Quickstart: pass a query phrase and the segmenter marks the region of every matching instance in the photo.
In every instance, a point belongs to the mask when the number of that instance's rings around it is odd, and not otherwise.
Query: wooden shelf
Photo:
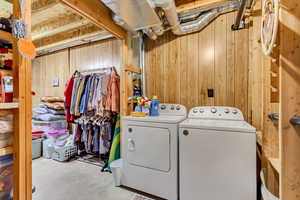
[[[6,41],[7,42],[12,43],[13,39],[13,37],[11,33],[0,30],[0,40]]]
[[[0,69],[0,73],[4,76],[13,76],[13,71],[11,70],[6,70]]]
[[[15,109],[19,107],[19,103],[15,102],[11,103],[0,103],[0,110],[6,110]]]
[[[280,159],[278,158],[268,158],[269,161],[273,168],[279,173],[280,173],[281,165]]]
[[[0,110],[0,116],[11,115],[9,114],[14,114],[13,110]]]
[[[0,156],[3,156],[8,155],[13,153],[13,147],[11,146],[9,147],[7,147],[0,149]]]

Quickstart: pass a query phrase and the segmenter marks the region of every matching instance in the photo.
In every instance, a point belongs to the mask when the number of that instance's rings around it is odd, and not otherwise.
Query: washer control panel
[[[159,113],[162,115],[171,115],[182,116],[186,116],[187,114],[187,110],[185,106],[178,104],[169,104],[163,103],[159,105]]]
[[[232,107],[214,106],[205,106],[203,107],[195,107],[191,109],[189,113],[188,118],[210,119],[215,119],[234,120],[242,120],[243,122],[244,118],[242,112],[237,108]]]

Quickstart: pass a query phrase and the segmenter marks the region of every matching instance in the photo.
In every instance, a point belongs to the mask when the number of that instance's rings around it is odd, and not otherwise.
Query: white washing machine
[[[160,116],[154,117],[132,117],[128,116],[122,118],[122,130],[123,130],[121,147],[122,151],[123,165],[123,172],[121,180],[122,185],[159,197],[170,200],[178,200],[178,137],[179,123],[186,119],[187,112],[185,107],[181,105],[171,104],[160,104]]]
[[[180,154],[179,152],[180,168],[180,199],[183,200],[236,200],[256,200],[256,129],[244,121],[243,115],[241,111],[235,108],[229,107],[196,107],[191,110],[186,120],[180,123],[179,144]]]

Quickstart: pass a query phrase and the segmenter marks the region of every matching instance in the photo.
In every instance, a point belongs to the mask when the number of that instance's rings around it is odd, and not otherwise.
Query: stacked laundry
[[[13,117],[12,115],[9,115],[5,116],[0,116],[0,148],[4,148],[9,146],[12,145],[12,141],[13,125]]]
[[[56,130],[65,129],[67,128],[67,124],[65,120],[64,105],[64,98],[58,97],[44,97],[42,98],[41,99],[41,103],[37,107],[33,109],[33,113],[34,113],[32,117],[33,121],[33,130],[36,131],[40,131],[47,132]]]

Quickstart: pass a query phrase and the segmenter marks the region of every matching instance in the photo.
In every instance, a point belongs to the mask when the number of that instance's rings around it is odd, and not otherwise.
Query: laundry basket
[[[64,161],[66,161],[73,157],[77,154],[77,147],[75,146],[64,146],[66,147],[61,147],[57,148],[57,147],[55,148],[53,153],[52,154],[52,159],[63,162]]]
[[[262,195],[263,199],[264,200],[278,200],[280,199],[275,196],[267,189],[265,179],[265,171],[267,170],[263,169],[262,169],[260,173],[261,181],[262,181],[261,190]]]
[[[112,171],[113,176],[115,185],[117,187],[121,185],[121,180],[122,172],[123,160],[121,159],[120,159],[113,161],[110,165],[110,167]]]

